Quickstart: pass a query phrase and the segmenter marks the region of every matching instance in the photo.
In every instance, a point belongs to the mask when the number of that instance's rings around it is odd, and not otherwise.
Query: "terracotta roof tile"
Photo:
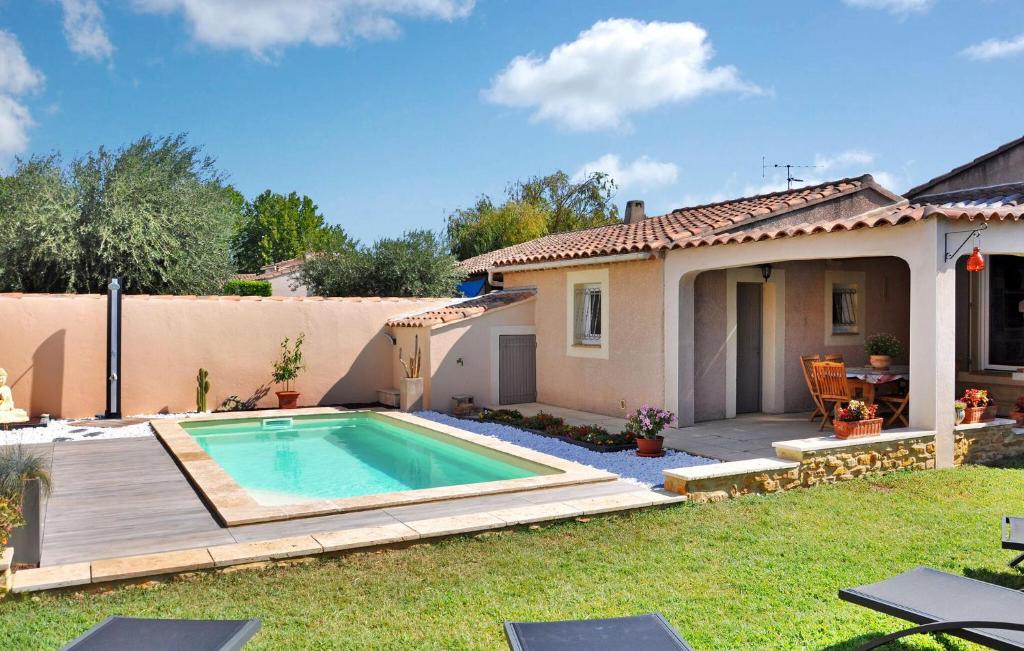
[[[533,298],[535,294],[535,290],[507,290],[487,294],[466,300],[462,300],[442,307],[429,310],[416,314],[392,319],[386,322],[388,326],[397,327],[430,327],[459,321],[477,316],[488,312]]]
[[[989,188],[980,188],[930,196],[928,202],[902,203],[896,206],[877,209],[853,217],[825,222],[806,223],[790,227],[751,229],[730,233],[715,234],[694,238],[683,244],[683,248],[752,242],[799,236],[897,225],[937,217],[958,220],[1009,221],[1021,221],[1024,217],[1024,184],[1010,184]]]
[[[926,182],[912,188],[905,193],[905,196],[916,201],[921,200],[923,191],[929,188],[953,177],[981,163],[1018,146],[1024,144],[1024,137],[1021,137],[1004,144],[993,150],[979,156],[969,162],[959,166]]]
[[[770,216],[775,216],[820,200],[842,196],[870,186],[877,187],[869,175],[790,190],[678,209],[664,215],[648,218],[632,224],[618,224],[550,235],[463,261],[460,266],[467,273],[481,273],[489,268],[545,261],[580,259],[601,256],[642,252],[651,252],[679,247],[692,238],[721,230],[740,228]]]

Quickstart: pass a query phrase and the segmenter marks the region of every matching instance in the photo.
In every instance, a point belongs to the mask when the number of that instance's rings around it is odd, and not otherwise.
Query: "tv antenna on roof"
[[[803,169],[816,168],[818,165],[805,165],[783,164],[773,163],[775,164],[767,164],[765,156],[762,156],[762,180],[765,180],[765,173],[767,168],[784,168],[786,172],[787,190],[791,190],[793,182],[803,182],[803,179],[795,178],[792,173],[792,169]]]

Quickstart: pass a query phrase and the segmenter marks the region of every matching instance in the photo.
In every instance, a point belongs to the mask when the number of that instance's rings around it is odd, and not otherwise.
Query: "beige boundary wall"
[[[123,305],[123,414],[194,411],[197,368],[206,367],[211,375],[210,408],[232,394],[246,400],[263,389],[268,392],[258,403],[264,407],[277,405],[270,379],[272,362],[278,357],[281,339],[307,333],[304,349],[306,368],[297,382],[302,406],[374,401],[376,389],[392,386],[392,343],[384,333],[384,323],[390,318],[437,307],[451,299],[422,299],[253,297],[126,296]],[[35,415],[46,413],[62,417],[87,417],[105,411],[106,298],[100,295],[0,294],[0,366],[7,368],[15,402]]]

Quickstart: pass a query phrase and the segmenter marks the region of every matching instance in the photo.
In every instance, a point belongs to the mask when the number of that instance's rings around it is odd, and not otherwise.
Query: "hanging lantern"
[[[973,250],[967,261],[966,267],[968,272],[982,272],[985,268],[985,260],[980,252],[980,248],[976,246]]]

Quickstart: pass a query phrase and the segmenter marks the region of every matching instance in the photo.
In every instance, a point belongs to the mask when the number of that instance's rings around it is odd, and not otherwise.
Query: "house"
[[[235,278],[241,280],[265,280],[271,284],[271,296],[309,296],[308,288],[301,283],[300,272],[305,260],[303,256],[262,266],[260,272],[255,274],[237,274]]]
[[[452,314],[434,309],[420,320],[395,318],[389,325],[399,338],[415,329],[432,362],[425,392],[429,408],[446,409],[453,393],[473,393],[478,403],[494,405],[531,401],[618,416],[645,403],[660,404],[679,414],[681,424],[729,418],[745,412],[778,413],[811,409],[799,357],[804,354],[841,353],[851,366],[866,363],[865,337],[880,332],[891,332],[905,344],[909,373],[911,426],[936,431],[938,464],[953,463],[953,398],[964,384],[993,387],[1005,411],[1024,383],[1013,379],[1013,369],[1024,364],[1024,229],[1017,223],[1024,213],[1021,141],[1015,141],[925,184],[905,199],[887,190],[867,176],[682,209],[651,218],[630,205],[626,223],[551,235],[488,254],[488,282],[501,288],[498,297],[516,291],[530,297],[495,310],[480,304]],[[968,274],[964,260],[978,244],[989,262],[982,274]],[[470,359],[487,369],[469,377]]]

